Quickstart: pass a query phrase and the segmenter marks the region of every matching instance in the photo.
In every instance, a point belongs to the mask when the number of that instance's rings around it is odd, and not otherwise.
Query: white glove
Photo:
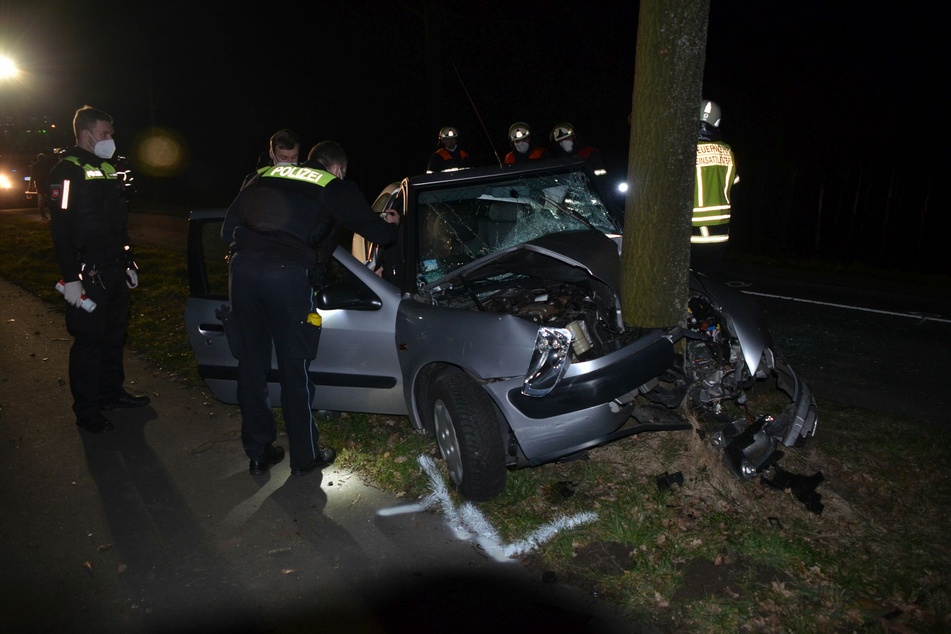
[[[76,307],[80,307],[83,301],[82,297],[85,292],[81,281],[76,280],[64,284],[64,295],[66,302]]]
[[[138,283],[138,277],[136,269],[126,269],[127,286],[131,289],[137,287]]]

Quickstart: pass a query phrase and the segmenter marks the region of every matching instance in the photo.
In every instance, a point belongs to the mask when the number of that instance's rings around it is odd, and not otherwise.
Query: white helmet
[[[572,124],[566,122],[557,124],[551,131],[550,136],[552,142],[557,143],[567,139],[575,134]]]
[[[510,126],[508,133],[508,137],[511,142],[527,139],[531,134],[528,124],[521,122],[516,122]]]
[[[715,127],[719,126],[721,119],[721,109],[715,102],[705,99],[701,101],[700,116],[700,121],[706,122]]]
[[[440,129],[438,137],[438,141],[443,141],[450,138],[459,138],[459,132],[455,127],[447,126]]]

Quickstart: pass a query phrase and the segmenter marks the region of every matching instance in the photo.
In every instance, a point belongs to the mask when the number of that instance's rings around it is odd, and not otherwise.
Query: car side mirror
[[[366,287],[343,283],[333,283],[322,288],[316,292],[316,302],[318,310],[335,310],[340,309],[369,311],[382,309],[382,301]]]

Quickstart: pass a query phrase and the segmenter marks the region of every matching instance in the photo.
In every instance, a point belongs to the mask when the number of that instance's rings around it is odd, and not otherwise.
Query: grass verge
[[[825,401],[821,402],[819,435],[804,448],[789,451],[780,465],[795,474],[822,474],[822,514],[811,513],[792,491],[766,487],[759,480],[739,482],[729,474],[703,436],[700,423],[691,431],[635,436],[589,452],[581,459],[511,472],[503,495],[479,508],[506,541],[520,540],[540,525],[562,516],[594,511],[598,520],[559,534],[522,558],[525,565],[609,599],[637,623],[650,623],[662,631],[813,632],[817,631],[942,632],[951,629],[951,542],[947,535],[947,518],[951,510],[949,431]],[[183,327],[182,316],[187,291],[185,255],[142,247],[138,251],[143,285],[133,294],[128,347],[172,380],[203,391]],[[427,482],[416,460],[421,453],[435,457],[435,444],[413,432],[405,418],[346,414],[321,424],[329,445],[341,447],[341,461],[383,488],[412,500],[428,493]],[[59,308],[63,302],[53,288],[56,273],[47,226],[27,217],[5,216],[6,239],[0,245],[0,275]],[[684,483],[660,490],[658,477],[679,472]],[[767,397],[753,393],[751,404]]]

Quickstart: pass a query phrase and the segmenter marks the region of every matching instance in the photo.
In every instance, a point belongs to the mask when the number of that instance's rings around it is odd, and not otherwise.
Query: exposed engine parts
[[[516,286],[510,278],[504,288],[480,293],[476,296],[448,291],[433,297],[435,303],[457,308],[470,308],[495,313],[508,314],[528,320],[540,326],[567,328],[572,332],[572,350],[577,360],[583,361],[597,358],[617,349],[634,338],[631,333],[614,331],[599,304],[587,289],[569,283],[549,283],[534,279],[521,279]]]

